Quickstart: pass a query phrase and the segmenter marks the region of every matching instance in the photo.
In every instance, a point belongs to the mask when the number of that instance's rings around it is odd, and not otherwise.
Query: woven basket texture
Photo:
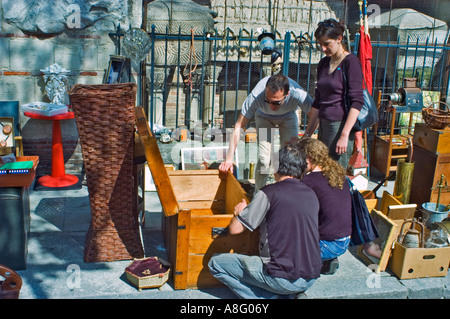
[[[428,108],[424,108],[422,111],[422,115],[425,122],[430,128],[437,129],[444,129],[450,125],[450,115],[449,108],[447,104],[442,102],[436,102],[431,104]],[[434,108],[432,107],[436,104],[441,104],[445,105],[446,109],[445,110]]]
[[[78,84],[73,87],[69,94],[77,125],[85,168],[87,184],[89,192],[91,213],[91,222],[86,238],[84,256],[85,262],[110,261],[138,258],[144,257],[142,242],[140,238],[138,218],[134,202],[133,179],[133,161],[135,116],[134,111],[137,86],[133,83],[121,84],[83,85]]]

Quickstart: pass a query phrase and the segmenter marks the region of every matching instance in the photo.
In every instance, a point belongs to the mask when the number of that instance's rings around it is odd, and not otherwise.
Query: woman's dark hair
[[[267,88],[272,92],[276,92],[280,90],[283,90],[284,94],[287,95],[289,91],[289,80],[285,75],[279,74],[278,74],[271,76],[268,80],[265,87]]]
[[[339,22],[334,19],[327,19],[319,23],[314,35],[316,39],[317,40],[323,37],[329,38],[335,40],[339,38],[340,36],[344,37],[345,30],[345,26]]]
[[[307,165],[306,158],[306,154],[303,149],[302,149],[295,144],[288,144],[282,148],[279,152],[279,163],[278,167],[277,174],[281,176],[292,176],[300,180],[304,175]]]

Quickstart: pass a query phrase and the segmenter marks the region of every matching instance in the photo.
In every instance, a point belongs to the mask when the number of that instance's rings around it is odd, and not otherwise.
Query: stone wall
[[[68,75],[70,87],[77,83],[88,84],[101,84],[107,68],[110,56],[116,54],[116,42],[107,34],[116,31],[117,25],[128,26],[141,26],[141,1],[137,0],[104,2],[103,7],[89,7],[89,1],[30,1],[20,0],[10,1],[4,0],[0,5],[0,101],[17,100],[21,104],[39,101],[50,102],[44,90],[45,84],[41,70],[55,63],[72,72]],[[30,119],[20,114],[25,155],[37,155],[41,158],[37,175],[50,173],[51,165],[52,121]],[[79,173],[82,169],[82,159],[75,120],[63,120],[61,125],[66,171],[73,174]],[[66,6],[76,4],[80,10],[80,25],[60,23],[54,27],[55,21],[64,22],[64,18],[69,20],[71,11]],[[21,16],[19,10],[27,17],[37,16],[35,20],[25,24],[20,24],[17,18]],[[138,76],[136,65],[133,65],[132,80],[135,83]],[[49,26],[45,26],[45,18],[47,18]],[[49,13],[53,14],[53,19],[49,18]]]

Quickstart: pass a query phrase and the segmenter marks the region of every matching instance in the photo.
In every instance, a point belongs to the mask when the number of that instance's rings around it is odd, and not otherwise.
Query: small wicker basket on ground
[[[444,129],[450,125],[450,114],[449,110],[450,110],[449,106],[445,103],[440,101],[432,103],[429,107],[422,109],[422,115],[425,122],[430,128],[437,129]],[[434,105],[439,103],[446,106],[446,110],[442,110],[434,107]]]
[[[145,288],[158,288],[165,284],[169,278],[170,268],[170,264],[166,261],[157,257],[149,257],[147,258],[135,259],[126,267],[125,271],[127,279],[140,291]]]

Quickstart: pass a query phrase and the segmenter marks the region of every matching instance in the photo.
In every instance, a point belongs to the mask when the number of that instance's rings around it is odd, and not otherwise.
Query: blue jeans
[[[261,298],[268,299],[275,299],[280,297],[280,295],[293,295],[305,291],[312,286],[316,279],[306,280],[302,278],[293,281],[282,278],[270,276],[266,271],[261,258],[258,256],[250,256],[232,253],[215,254],[210,260],[208,266],[212,275],[227,286],[239,297],[245,299],[257,299]]]
[[[342,238],[331,241],[320,240],[320,244],[321,254],[322,261],[330,260],[336,258],[344,253],[348,248],[350,241],[350,236]]]

